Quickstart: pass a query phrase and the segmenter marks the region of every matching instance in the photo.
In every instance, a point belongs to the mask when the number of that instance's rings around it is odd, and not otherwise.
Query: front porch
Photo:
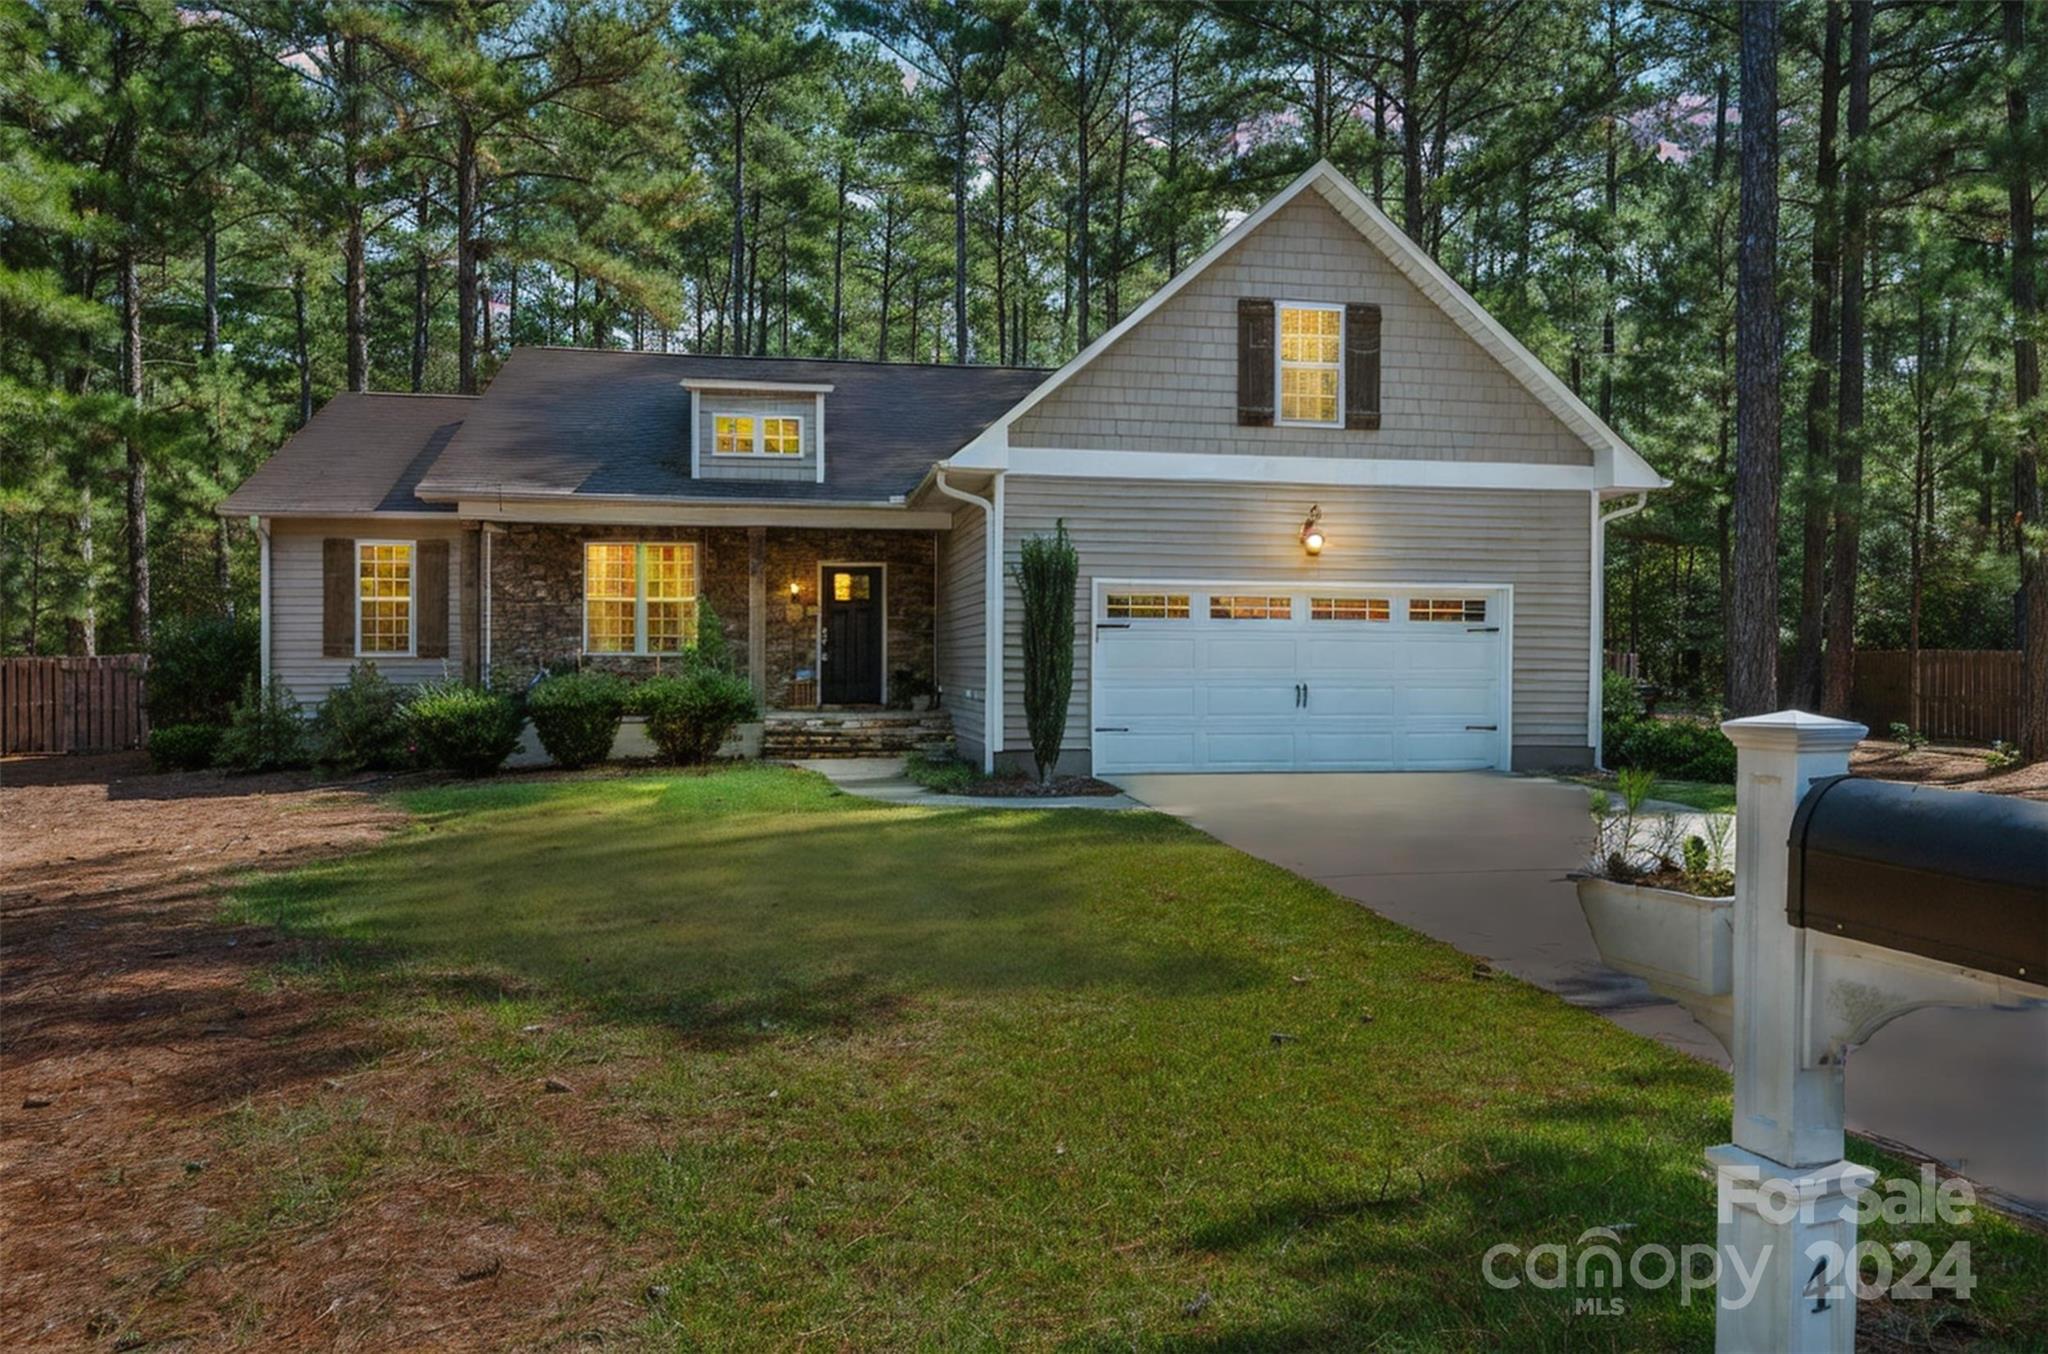
[[[569,664],[645,678],[677,659],[648,640],[655,606],[650,549],[593,570],[589,563],[593,546],[686,547],[681,560],[664,552],[662,580],[719,617],[735,667],[746,675],[789,748],[829,741],[861,756],[866,745],[889,742],[891,753],[934,740],[909,709],[935,693],[937,535],[936,531],[783,527],[490,523],[483,582],[484,656],[495,680],[522,681],[539,669]],[[935,715],[940,740],[950,736],[950,721]],[[832,755],[808,750],[788,755]]]
[[[892,757],[919,751],[950,752],[953,733],[951,713],[945,710],[903,711],[879,709],[798,709],[768,710],[763,717],[760,755],[767,760],[788,761],[827,758]]]

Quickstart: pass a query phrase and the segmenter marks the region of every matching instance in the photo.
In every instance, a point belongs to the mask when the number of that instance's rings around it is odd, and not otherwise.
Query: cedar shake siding
[[[1050,532],[1063,517],[1079,556],[1074,686],[1065,750],[1076,754],[1089,747],[1093,579],[1267,582],[1299,587],[1313,580],[1511,585],[1513,589],[1512,711],[1515,766],[1585,765],[1591,760],[1588,733],[1590,495],[1584,492],[1362,488],[1011,477],[1005,487],[1005,761],[1029,760],[1021,661],[1021,599],[1012,574],[1025,536]],[[1320,557],[1307,558],[1298,543],[1298,530],[1310,504],[1320,504],[1329,543]]]
[[[1589,465],[1593,456],[1585,441],[1522,385],[1317,193],[1301,193],[1009,428],[1011,446],[1223,454]],[[1379,427],[1247,426],[1240,404],[1240,302],[1245,299],[1379,305]]]

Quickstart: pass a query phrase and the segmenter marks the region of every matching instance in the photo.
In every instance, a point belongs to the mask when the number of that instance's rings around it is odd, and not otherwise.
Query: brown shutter
[[[343,538],[326,538],[323,543],[323,656],[331,658],[349,658],[354,656],[357,618],[357,555],[355,541]]]
[[[1249,426],[1270,426],[1274,420],[1275,357],[1274,353],[1275,309],[1272,299],[1240,298],[1238,304],[1238,424]]]
[[[1351,303],[1345,307],[1345,426],[1349,429],[1378,429],[1381,425],[1381,309],[1377,304]]]
[[[448,540],[430,540],[418,542],[415,593],[415,653],[420,658],[447,658],[449,650],[450,553]]]

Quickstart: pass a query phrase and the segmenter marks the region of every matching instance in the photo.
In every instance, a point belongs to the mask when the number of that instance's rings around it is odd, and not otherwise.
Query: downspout
[[[984,676],[984,702],[983,773],[993,773],[996,753],[1000,744],[1003,718],[1002,693],[1003,590],[1002,581],[1002,511],[1003,481],[999,471],[994,479],[992,496],[986,499],[949,485],[946,479],[946,466],[936,466],[932,485],[945,496],[982,509],[985,523]]]
[[[261,515],[251,515],[250,521],[259,542],[259,682],[266,690],[270,681],[271,659],[272,598],[272,571],[271,536],[267,521]]]
[[[1608,524],[1636,514],[1647,506],[1647,491],[1633,494],[1634,501],[1611,513],[1603,514],[1600,493],[1592,493],[1592,559],[1589,597],[1591,606],[1590,626],[1591,644],[1589,671],[1588,728],[1595,770],[1605,770],[1603,730],[1604,719],[1603,698],[1604,669],[1605,529]]]
[[[480,670],[479,675],[480,683],[487,687],[491,684],[492,650],[492,598],[491,575],[492,540],[499,530],[495,523],[484,523],[480,530],[481,544],[480,582],[481,602]]]

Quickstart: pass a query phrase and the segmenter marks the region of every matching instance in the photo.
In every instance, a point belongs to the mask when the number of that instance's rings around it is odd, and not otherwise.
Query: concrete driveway
[[[1680,1008],[1601,964],[1566,873],[1582,864],[1589,827],[1586,792],[1578,786],[1492,773],[1137,775],[1112,778],[1136,799],[1198,826],[1234,847],[1308,877],[1388,918],[1445,942],[1634,1030],[1726,1067],[1729,1059],[1717,1040]],[[1846,1080],[1850,1127],[1911,1145],[2034,1209],[2048,1211],[2048,1013],[1929,1011],[1898,1020],[1852,1057]]]

